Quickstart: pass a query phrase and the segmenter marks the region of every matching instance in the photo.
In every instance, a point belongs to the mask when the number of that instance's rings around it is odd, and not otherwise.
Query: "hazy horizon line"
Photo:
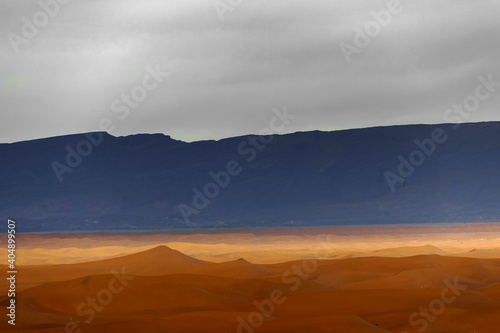
[[[250,133],[227,137],[200,139],[188,140],[180,138],[176,138],[169,134],[160,132],[148,133],[144,132],[132,133],[124,135],[114,135],[106,131],[98,131],[93,131],[73,133],[56,134],[56,135],[45,137],[32,138],[19,141],[9,142],[0,142],[0,145],[21,143],[55,138],[68,136],[83,135],[89,133],[105,133],[108,135],[116,138],[133,136],[138,135],[163,135],[169,137],[174,140],[186,143],[194,143],[199,142],[214,141],[216,142],[224,140],[249,136],[257,136],[260,134]],[[416,126],[449,125],[459,124],[463,125],[468,124],[493,123],[500,123],[498,120],[483,120],[479,121],[454,122],[432,123],[414,123],[402,124],[382,125],[378,125],[362,127],[357,127],[333,129],[306,129],[302,130],[270,134],[273,135],[280,136],[298,133],[319,132],[339,132],[353,130],[358,130],[378,128],[409,126]]]

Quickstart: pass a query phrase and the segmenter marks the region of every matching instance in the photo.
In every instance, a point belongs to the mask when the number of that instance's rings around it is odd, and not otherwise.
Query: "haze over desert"
[[[17,322],[15,328],[2,321],[0,328],[7,332],[236,332],[447,332],[494,332],[500,323],[500,237],[498,225],[493,224],[412,226],[410,230],[396,226],[374,227],[345,227],[255,230],[251,233],[220,232],[156,233],[94,235],[88,234],[20,234],[17,239],[24,244],[18,254],[19,258],[17,289]],[[9,289],[6,281],[0,281],[1,290]],[[7,295],[3,294],[1,304],[7,305]]]
[[[169,232],[147,232],[69,233],[23,234],[17,235],[23,245],[19,250],[18,265],[29,265],[73,263],[95,260],[106,259],[146,250],[159,245],[165,245],[198,259],[214,262],[234,260],[242,257],[252,262],[263,264],[313,258],[316,252],[320,251],[323,257],[328,259],[365,256],[397,257],[422,254],[434,254],[481,258],[500,258],[500,225],[493,223],[450,224],[350,226],[293,228],[214,229],[180,230]],[[7,254],[7,249],[1,248],[0,255]]]

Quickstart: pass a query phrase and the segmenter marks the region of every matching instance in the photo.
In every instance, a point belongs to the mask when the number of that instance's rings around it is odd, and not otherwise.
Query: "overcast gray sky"
[[[286,108],[297,116],[285,131],[343,129],[382,125],[443,122],[443,114],[448,108],[474,93],[478,76],[491,74],[500,82],[500,0],[401,0],[402,13],[393,15],[390,24],[373,37],[369,45],[352,55],[350,65],[346,60],[339,45],[342,41],[354,45],[355,28],[361,28],[374,19],[370,12],[388,9],[388,1],[368,0],[243,0],[220,18],[212,0],[73,0],[59,8],[59,12],[27,42],[18,44],[19,52],[15,52],[8,34],[12,32],[22,37],[23,17],[33,22],[33,15],[42,10],[37,0],[0,0],[0,13],[0,143],[97,130],[100,119],[109,118],[116,127],[110,134],[164,133],[183,140],[214,139],[257,132],[268,125],[274,108]],[[158,65],[171,74],[122,120],[110,110],[113,101],[139,84],[148,73],[145,67]],[[500,89],[466,121],[500,120]]]

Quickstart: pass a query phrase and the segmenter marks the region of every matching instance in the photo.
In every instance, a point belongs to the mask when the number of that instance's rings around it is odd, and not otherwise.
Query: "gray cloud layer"
[[[187,141],[255,133],[268,124],[273,109],[285,107],[297,116],[286,132],[316,129],[328,130],[381,125],[443,122],[444,111],[474,92],[478,76],[492,74],[500,82],[499,0],[437,0],[401,1],[403,12],[393,17],[391,23],[347,64],[339,45],[342,41],[352,44],[356,27],[362,28],[373,18],[370,12],[387,9],[388,1],[363,0],[244,0],[220,20],[212,1],[187,0],[74,0],[60,7],[59,13],[15,54],[8,38],[10,31],[20,35],[24,16],[30,20],[40,8],[38,1],[3,0],[0,5],[0,69],[1,75],[0,143],[95,130],[101,118],[110,117],[116,126],[113,135],[162,132]],[[111,110],[112,102],[141,82],[147,72],[145,67],[158,65],[170,73],[169,77],[122,121]],[[465,121],[499,120],[500,90]]]

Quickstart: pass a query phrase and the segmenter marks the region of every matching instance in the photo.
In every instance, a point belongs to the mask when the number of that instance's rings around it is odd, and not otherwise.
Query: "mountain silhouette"
[[[243,136],[214,141],[182,142],[162,134],[142,134],[123,137],[115,137],[103,132],[70,135],[9,144],[0,144],[0,218],[18,221],[18,232],[195,228],[297,226],[392,223],[463,222],[499,221],[500,215],[500,122],[485,123],[393,126],[327,132],[315,131],[265,137]]]

